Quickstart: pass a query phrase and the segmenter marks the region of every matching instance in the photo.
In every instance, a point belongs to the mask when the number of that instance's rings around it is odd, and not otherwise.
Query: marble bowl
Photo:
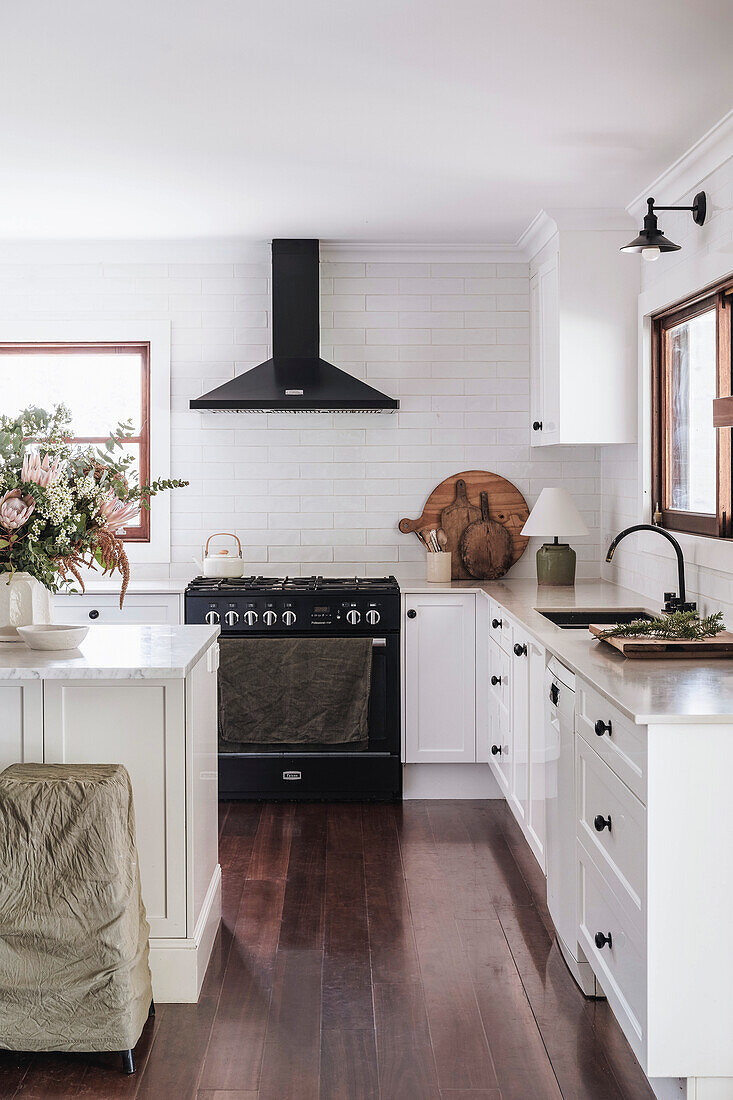
[[[47,651],[70,650],[76,648],[86,636],[89,630],[88,626],[67,625],[59,624],[20,626],[16,628],[21,638],[31,649]]]

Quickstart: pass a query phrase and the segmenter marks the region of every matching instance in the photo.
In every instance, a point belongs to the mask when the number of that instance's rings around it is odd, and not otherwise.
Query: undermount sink
[[[603,608],[599,609],[559,609],[547,610],[535,609],[544,617],[557,626],[563,629],[587,629],[591,624],[606,625],[624,624],[637,620],[650,621],[655,617],[644,609],[628,609]]]

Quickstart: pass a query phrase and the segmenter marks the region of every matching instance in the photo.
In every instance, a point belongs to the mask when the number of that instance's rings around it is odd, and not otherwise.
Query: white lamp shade
[[[555,537],[574,536],[587,534],[588,529],[569,494],[563,488],[543,488],[522,530],[522,534],[530,536]]]

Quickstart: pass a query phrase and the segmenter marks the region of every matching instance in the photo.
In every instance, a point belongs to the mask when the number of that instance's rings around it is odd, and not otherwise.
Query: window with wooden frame
[[[30,405],[47,409],[61,402],[70,409],[75,441],[82,443],[104,443],[118,423],[131,421],[133,435],[126,444],[126,451],[135,457],[134,465],[142,485],[150,481],[150,344],[143,342],[117,343],[60,343],[0,343],[0,411],[7,415],[14,415]],[[150,542],[150,513],[142,508],[138,524],[127,526],[124,537],[125,542]]]
[[[731,428],[715,429],[713,425],[713,400],[731,394],[731,310],[733,285],[730,281],[654,317],[652,331],[652,485],[654,510],[661,509],[661,525],[667,529],[722,538],[731,537]]]

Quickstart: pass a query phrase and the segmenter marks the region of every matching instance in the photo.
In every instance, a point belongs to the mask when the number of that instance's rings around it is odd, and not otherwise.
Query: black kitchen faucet
[[[677,558],[679,595],[674,592],[664,592],[665,603],[663,609],[667,613],[678,611],[694,611],[697,607],[695,602],[686,601],[684,561],[681,548],[677,540],[668,531],[663,528],[649,524],[636,524],[625,529],[614,538],[608,549],[606,557],[607,562],[611,561],[617,546],[627,535],[640,530],[646,530],[655,532],[667,539],[673,545]]]

